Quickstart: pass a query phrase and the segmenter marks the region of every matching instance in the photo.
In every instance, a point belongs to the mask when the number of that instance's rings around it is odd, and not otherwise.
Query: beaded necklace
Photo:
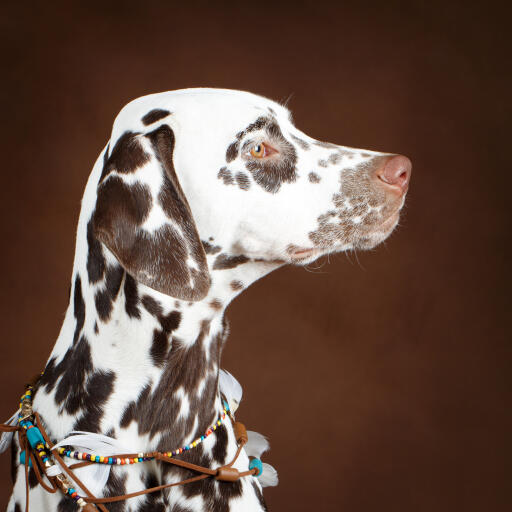
[[[124,458],[103,456],[71,450],[66,447],[58,447],[59,454],[71,458],[78,460],[86,460],[91,462],[114,465],[120,465],[133,464],[153,460],[156,458],[148,453],[138,453],[136,458]],[[194,448],[203,441],[216,430],[218,426],[221,426],[226,417],[229,413],[229,405],[224,401],[224,407],[220,416],[216,423],[215,423],[206,430],[205,434],[199,437],[190,443],[174,450],[162,453],[166,456],[170,458],[177,455]]]
[[[29,385],[20,400],[20,410],[18,416],[18,425],[25,430],[27,439],[32,449],[36,452],[47,471],[56,468],[51,456],[51,449],[37,425],[34,424],[33,418],[32,401],[33,387]],[[59,455],[79,460],[95,463],[114,465],[128,465],[155,460],[154,452],[139,452],[136,457],[119,457],[105,456],[72,450],[70,445],[57,448]],[[231,417],[230,409],[227,402],[223,400],[223,409],[217,421],[207,429],[205,433],[190,443],[174,450],[161,453],[166,457],[171,458],[195,447],[203,441],[221,426],[227,416]],[[63,492],[75,501],[82,511],[88,503],[80,496],[69,479],[60,471],[55,475]],[[24,449],[20,455],[20,463],[31,465],[31,459],[26,460],[27,455]],[[257,474],[261,473],[261,467],[253,465]]]

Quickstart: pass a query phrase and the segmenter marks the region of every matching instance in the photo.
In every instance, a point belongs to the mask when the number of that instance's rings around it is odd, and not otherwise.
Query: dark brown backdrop
[[[127,2],[105,5],[91,1],[78,5],[43,3],[2,12],[2,167],[1,206],[2,329],[1,418],[12,414],[25,381],[42,369],[56,337],[65,309],[81,194],[92,164],[108,137],[114,116],[128,100],[147,93],[192,86],[241,88],[289,102],[298,126],[314,137],[346,145],[404,153],[413,159],[414,173],[405,215],[400,228],[385,245],[369,253],[335,257],[316,271],[284,268],[253,286],[228,309],[232,330],[223,362],[244,384],[245,397],[239,415],[251,428],[269,435],[273,449],[267,457],[280,471],[280,486],[265,492],[271,510],[422,511],[510,511],[510,374],[511,346],[507,336],[506,243],[509,238],[510,164],[506,97],[509,87],[505,12],[487,2],[472,5],[422,2],[329,5],[320,1],[293,5],[250,3],[179,7],[173,2]],[[8,456],[0,460],[1,502],[6,503],[9,490]]]

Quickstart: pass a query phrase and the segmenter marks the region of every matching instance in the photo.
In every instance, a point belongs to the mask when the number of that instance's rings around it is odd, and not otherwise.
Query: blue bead
[[[34,448],[40,443],[45,444],[45,441],[40,431],[37,427],[29,428],[26,432],[27,438],[32,448]]]
[[[227,401],[224,400],[223,402],[224,408],[227,410],[225,411],[229,411],[229,406],[227,402]]]
[[[263,472],[263,468],[261,460],[258,458],[254,458],[250,461],[249,468],[251,470],[257,467],[258,471],[255,476],[260,476],[262,473]]]
[[[112,463],[112,458],[109,458],[108,460],[108,464],[112,464],[113,462]]]
[[[25,465],[26,459],[26,452],[25,450],[20,453],[20,464]],[[28,463],[29,467],[32,467],[32,462],[30,458],[29,459]]]

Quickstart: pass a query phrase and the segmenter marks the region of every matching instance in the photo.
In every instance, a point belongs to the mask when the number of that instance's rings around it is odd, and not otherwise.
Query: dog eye
[[[267,146],[263,143],[258,143],[253,146],[250,150],[250,154],[255,158],[263,158],[269,154],[269,150]]]

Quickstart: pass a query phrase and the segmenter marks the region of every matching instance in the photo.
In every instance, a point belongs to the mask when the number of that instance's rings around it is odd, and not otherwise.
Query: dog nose
[[[388,158],[385,162],[375,173],[376,177],[387,186],[388,189],[392,189],[402,195],[406,193],[409,185],[412,169],[412,164],[408,157],[400,155],[396,155]]]

